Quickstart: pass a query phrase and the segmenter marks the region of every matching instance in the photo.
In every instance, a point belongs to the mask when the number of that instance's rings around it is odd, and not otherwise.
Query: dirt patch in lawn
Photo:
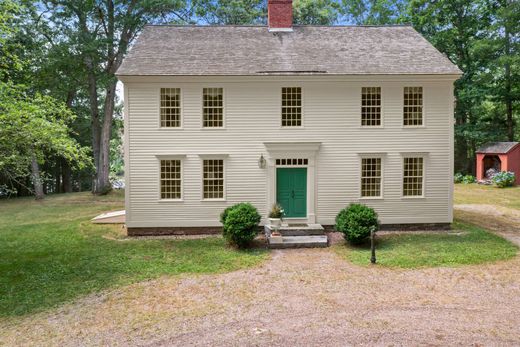
[[[465,204],[461,205],[455,205],[455,215],[458,219],[471,224],[478,225],[499,235],[511,241],[520,247],[520,212],[519,210],[483,204]]]
[[[162,278],[91,296],[57,310],[27,317],[0,321],[1,345],[75,345],[226,346],[348,345],[353,344],[384,345],[513,345],[520,344],[520,258],[494,264],[453,268],[438,268],[415,270],[399,270],[380,267],[359,267],[346,262],[329,249],[273,250],[272,259],[262,267],[220,275],[193,276],[180,278]]]

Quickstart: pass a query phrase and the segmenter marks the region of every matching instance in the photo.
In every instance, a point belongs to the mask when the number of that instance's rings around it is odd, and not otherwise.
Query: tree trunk
[[[91,118],[92,146],[93,150],[94,166],[96,171],[94,175],[92,190],[93,193],[99,193],[97,185],[98,178],[99,174],[100,144],[101,133],[99,117],[99,109],[97,88],[97,84],[93,66],[90,59],[87,59],[86,65],[89,70],[88,77],[88,86],[90,106]]]
[[[32,178],[33,185],[34,189],[35,198],[38,200],[43,199],[44,197],[43,183],[40,174],[40,168],[36,158],[34,154],[32,154],[31,164]]]
[[[66,162],[68,161],[62,159],[61,163],[62,177],[62,187],[61,191],[65,193],[70,193],[73,191],[72,184],[72,177],[70,165]]]
[[[61,179],[61,158],[57,157],[55,163],[55,188],[54,193],[60,193],[62,192],[61,185],[62,180]]]
[[[505,67],[505,100],[506,110],[507,136],[509,141],[514,141],[515,135],[515,129],[513,115],[513,105],[511,93],[511,71],[510,64],[508,60],[506,60]],[[511,54],[510,47],[511,40],[510,36],[509,27],[506,18],[505,29],[505,54],[508,59]]]
[[[100,194],[105,194],[112,189],[109,178],[110,168],[110,143],[115,102],[116,80],[110,82],[106,90],[106,94],[104,108],[104,117],[101,132],[99,151],[99,165],[97,169],[96,185],[96,189],[95,193]]]

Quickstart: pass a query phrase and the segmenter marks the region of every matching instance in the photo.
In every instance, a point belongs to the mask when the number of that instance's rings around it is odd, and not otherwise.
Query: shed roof
[[[446,57],[410,26],[294,26],[292,32],[269,32],[267,26],[192,26],[150,25],[145,27],[117,72],[118,76],[197,75],[267,75],[304,74],[347,75],[370,74],[442,74],[457,75],[462,72]]]
[[[515,147],[520,144],[518,143],[520,142],[490,142],[478,148],[476,152],[479,153],[500,154],[505,154],[509,152]]]

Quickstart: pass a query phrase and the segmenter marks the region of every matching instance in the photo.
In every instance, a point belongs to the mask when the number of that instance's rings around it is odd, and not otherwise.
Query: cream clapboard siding
[[[362,202],[376,209],[383,224],[398,223],[444,223],[452,221],[453,85],[454,77],[328,77],[308,77],[295,78],[284,77],[212,77],[134,77],[125,79],[126,117],[127,226],[134,227],[219,226],[218,216],[225,207],[238,202],[248,201],[255,205],[264,217],[268,213],[267,170],[258,168],[260,154],[267,155],[263,142],[322,142],[317,157],[317,203],[316,214],[317,222],[326,225],[334,224],[334,218],[338,211],[351,202]],[[158,155],[182,155],[183,201],[159,201],[159,162]],[[360,199],[360,153],[383,153],[383,199]],[[225,201],[202,201],[202,155],[220,155],[225,155]],[[402,198],[402,154],[411,152],[425,154],[425,198]],[[181,87],[182,101],[182,129],[159,129],[159,91],[161,87]],[[223,87],[225,104],[225,129],[202,129],[202,87]],[[302,86],[304,128],[280,128],[281,86]],[[383,127],[378,128],[360,128],[361,86],[382,86]],[[423,86],[425,127],[407,128],[402,127],[403,86]]]

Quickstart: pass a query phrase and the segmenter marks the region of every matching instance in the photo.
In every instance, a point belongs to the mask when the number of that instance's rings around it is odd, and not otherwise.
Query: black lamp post
[[[372,228],[370,236],[371,242],[371,258],[370,260],[372,264],[375,264],[376,262],[375,245],[375,230],[373,229]]]

